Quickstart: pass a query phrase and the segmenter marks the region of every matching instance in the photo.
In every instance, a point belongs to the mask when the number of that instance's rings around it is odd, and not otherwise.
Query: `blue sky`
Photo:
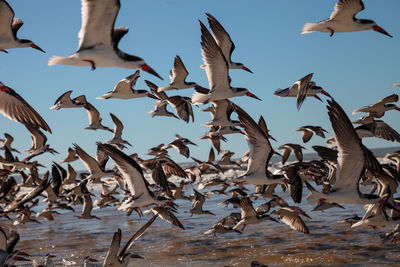
[[[200,28],[198,20],[202,20],[207,26],[205,12],[213,14],[230,34],[237,47],[232,57],[234,61],[242,62],[252,70],[254,75],[237,69],[230,72],[233,86],[246,87],[264,101],[259,101],[246,97],[232,99],[256,119],[263,114],[272,135],[279,141],[271,144],[276,147],[285,143],[301,143],[301,134],[293,130],[304,125],[321,125],[333,135],[325,104],[313,99],[307,99],[298,113],[295,99],[279,98],[273,95],[274,90],[287,87],[308,73],[314,72],[314,80],[334,97],[342,106],[352,119],[358,118],[350,114],[355,108],[375,102],[388,95],[399,92],[399,88],[391,88],[391,83],[400,82],[400,23],[398,19],[399,0],[374,1],[364,0],[366,8],[356,17],[374,20],[395,38],[371,31],[335,34],[332,38],[323,33],[299,34],[305,22],[316,22],[329,17],[336,1],[309,0],[305,1],[285,0],[276,1],[188,0],[167,0],[129,1],[122,0],[116,26],[127,26],[131,30],[120,42],[120,50],[141,57],[165,79],[162,81],[146,73],[141,73],[135,89],[147,89],[143,80],[147,79],[159,85],[167,85],[175,55],[180,55],[189,72],[188,81],[194,81],[206,87],[208,83],[204,70],[198,68],[202,63],[200,48]],[[207,140],[195,140],[208,130],[201,125],[211,117],[195,108],[195,122],[187,124],[183,121],[165,117],[151,118],[146,112],[154,108],[154,101],[150,99],[116,100],[99,100],[94,98],[111,90],[116,82],[136,71],[116,68],[99,68],[92,72],[89,67],[63,66],[47,66],[50,56],[67,56],[73,53],[78,45],[77,34],[81,25],[81,4],[79,0],[58,1],[50,0],[32,1],[8,0],[16,15],[25,22],[17,35],[21,38],[31,39],[44,50],[46,54],[29,48],[8,50],[8,54],[0,53],[1,82],[15,90],[37,110],[51,127],[53,134],[47,134],[49,144],[61,153],[57,156],[43,155],[36,158],[48,166],[52,160],[59,161],[66,155],[67,148],[76,142],[93,156],[96,149],[95,142],[113,138],[109,132],[82,130],[89,123],[85,109],[64,109],[53,111],[48,110],[60,94],[73,89],[73,96],[85,94],[89,102],[99,109],[105,125],[113,127],[109,112],[114,113],[125,125],[123,137],[134,145],[126,153],[136,152],[145,158],[147,149],[160,143],[167,143],[173,140],[176,132],[193,140],[200,145],[191,149],[191,155],[205,160],[211,145]],[[15,137],[14,147],[22,151],[30,147],[30,135],[23,125],[0,116],[0,133],[7,132]],[[248,147],[242,135],[228,135],[229,141],[221,146],[236,152],[239,157]],[[393,111],[387,113],[383,119],[400,132],[400,112]],[[389,147],[397,144],[375,138],[363,141],[370,147]],[[325,140],[315,136],[306,146],[311,152],[311,145],[324,144]],[[172,157],[178,161],[187,161],[183,156],[171,151]],[[193,89],[177,92],[187,96],[192,96]],[[73,163],[74,168],[81,168],[80,163]]]

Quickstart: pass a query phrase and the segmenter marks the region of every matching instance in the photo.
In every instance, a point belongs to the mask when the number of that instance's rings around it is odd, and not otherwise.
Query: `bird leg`
[[[9,52],[3,49],[0,49],[1,52],[7,53]]]
[[[84,59],[83,61],[89,62],[91,65],[91,70],[95,70],[96,69],[95,62],[92,60]]]
[[[140,208],[134,208],[134,210],[138,213],[139,217],[142,217],[143,215],[142,210],[141,212]]]
[[[334,30],[332,28],[328,27],[328,29],[330,32],[330,36],[331,38],[334,34]]]

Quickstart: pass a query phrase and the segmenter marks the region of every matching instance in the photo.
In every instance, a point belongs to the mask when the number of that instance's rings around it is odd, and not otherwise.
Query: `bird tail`
[[[303,27],[301,34],[305,34],[313,32],[321,30],[320,29],[319,24],[311,23],[306,23]]]
[[[80,65],[85,66],[83,65],[88,65],[86,62],[82,61],[81,64],[78,64],[78,62],[76,58],[66,57],[52,56],[54,57],[51,57],[48,63],[49,66],[58,64],[63,65]]]
[[[289,89],[287,88],[285,89],[278,89],[274,91],[274,95],[275,95],[279,97],[285,97],[289,95]]]
[[[195,92],[192,96],[192,104],[196,105],[199,104],[204,104],[208,102],[209,102],[210,98],[208,94],[198,93],[200,92]]]

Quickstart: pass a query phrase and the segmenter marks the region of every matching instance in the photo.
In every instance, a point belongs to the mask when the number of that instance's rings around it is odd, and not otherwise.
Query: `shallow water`
[[[183,200],[176,200],[179,207],[177,215],[187,230],[176,228],[158,218],[147,232],[136,243],[130,250],[146,258],[132,261],[130,266],[249,266],[252,260],[258,260],[271,266],[314,266],[330,264],[331,266],[400,265],[400,248],[389,243],[383,245],[380,236],[394,227],[390,226],[376,230],[370,229],[353,230],[348,225],[337,222],[356,213],[362,216],[364,212],[360,206],[346,205],[346,209],[331,209],[324,212],[311,212],[312,208],[304,198],[300,206],[313,218],[305,220],[311,234],[307,235],[292,230],[284,224],[267,221],[257,225],[248,225],[242,234],[232,233],[221,235],[204,235],[205,231],[224,216],[241,210],[217,204],[228,197],[213,195],[204,204],[204,210],[210,210],[217,215],[192,215],[183,212],[191,208],[191,202]],[[17,247],[40,258],[48,252],[57,255],[56,261],[60,262],[63,258],[77,262],[77,266],[82,266],[83,258],[87,255],[103,260],[114,233],[120,227],[123,234],[122,244],[145,223],[152,217],[148,213],[141,219],[135,212],[129,217],[112,207],[92,210],[92,214],[101,217],[103,220],[82,220],[75,217],[80,214],[80,206],[75,206],[76,212],[65,212],[55,216],[55,221],[49,222],[41,220],[41,224],[31,223],[15,226],[22,238]],[[230,170],[223,176],[236,178],[241,172]],[[268,200],[259,199],[253,203],[255,207]],[[185,189],[186,195],[193,193],[189,184]],[[278,194],[289,200],[289,195],[278,190]],[[99,186],[90,189],[99,194]],[[209,191],[217,188],[213,187],[201,191]],[[217,175],[208,175],[207,180]],[[247,187],[252,190],[252,186]]]

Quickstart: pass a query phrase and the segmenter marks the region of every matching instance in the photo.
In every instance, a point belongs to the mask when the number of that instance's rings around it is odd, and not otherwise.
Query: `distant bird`
[[[287,143],[287,144],[282,145],[277,149],[282,150],[283,148],[282,164],[286,164],[285,163],[289,157],[292,150],[294,153],[294,154],[299,162],[302,162],[303,158],[302,149],[306,149],[304,147],[298,144]]]
[[[1,147],[0,145],[0,150],[4,150],[6,146],[10,151],[20,153],[17,149],[12,148],[11,145],[14,140],[14,139],[10,134],[6,133],[4,133],[5,139],[0,139]]]
[[[226,99],[224,100],[212,101],[212,107],[211,107],[207,109],[203,109],[200,111],[209,111],[211,115],[212,119],[212,120],[202,125],[202,126],[209,127],[215,126],[228,127],[232,127],[240,125],[240,121],[235,121],[230,119],[231,115],[234,110],[234,108],[232,102]]]
[[[73,149],[69,147],[68,150],[66,158],[65,158],[59,163],[72,162],[76,160],[79,159],[77,155],[76,157],[76,151]]]
[[[23,24],[22,20],[18,18],[14,18],[14,12],[8,3],[4,0],[0,0],[0,51],[8,53],[5,49],[18,48],[31,47],[40,51],[45,53],[45,51],[35,44],[30,40],[17,38],[17,33],[20,28]]]
[[[177,226],[182,229],[185,230],[185,228],[183,225],[173,213],[174,210],[168,207],[154,207],[147,210],[146,209],[145,213],[151,212],[155,215],[157,215],[163,220],[173,225]]]
[[[231,213],[231,214],[225,217],[220,220],[209,229],[203,234],[210,234],[212,233],[215,237],[216,235],[217,234],[223,234],[227,233],[234,232],[242,234],[242,232],[238,230],[233,228],[241,219],[241,214],[239,213]]]
[[[190,156],[190,151],[188,147],[185,143],[184,141],[178,139],[173,141],[167,145],[161,148],[162,149],[164,149],[175,148],[179,153],[187,158]]]
[[[24,161],[28,161],[34,157],[43,153],[48,152],[52,154],[58,154],[58,152],[52,148],[51,149],[49,144],[45,144],[47,143],[47,138],[45,134],[40,130],[38,126],[28,125],[27,124],[27,128],[31,134],[32,143],[32,147],[28,150],[25,151],[29,153],[29,156],[24,159]]]
[[[110,115],[114,123],[113,138],[106,142],[112,145],[114,145],[121,149],[126,148],[125,144],[126,145],[133,146],[127,141],[122,139],[122,132],[124,127],[122,123],[114,114],[110,113]]]
[[[303,126],[295,130],[297,131],[301,131],[302,133],[302,138],[304,143],[306,143],[312,138],[313,134],[315,134],[323,138],[325,138],[325,136],[324,132],[328,132],[326,130],[319,126]]]
[[[393,89],[395,87],[400,87],[400,83],[396,83],[392,85]]]
[[[106,126],[102,125],[102,118],[100,115],[99,111],[91,104],[87,102],[84,106],[88,113],[89,122],[89,126],[88,126],[83,129],[90,130],[96,130],[100,129],[101,130],[105,130],[111,132],[113,132],[113,130]]]
[[[42,117],[14,90],[6,86],[0,81],[0,113],[12,120],[19,122],[25,125],[30,125],[37,126],[51,133],[51,129],[50,128]]]
[[[205,69],[211,90],[207,93],[197,87],[195,92],[192,97],[192,104],[208,104],[210,101],[221,100],[233,97],[244,96],[244,95],[261,100],[245,88],[231,87],[228,72],[228,64],[223,53],[210,33],[201,21],[200,23],[201,27],[201,43],[203,60],[205,65]]]
[[[54,110],[54,109],[58,110],[62,108],[79,108],[84,107],[85,103],[86,105],[86,98],[84,98],[85,101],[76,101],[76,99],[71,99],[71,93],[74,91],[70,90],[61,95],[55,102],[53,106],[50,107],[50,110]]]
[[[290,207],[284,207],[274,211],[270,213],[273,214],[277,214],[280,219],[292,229],[306,234],[309,234],[309,230],[302,219],[297,211]]]
[[[334,10],[329,19],[326,19],[316,24],[312,23],[306,23],[303,28],[302,34],[309,33],[316,31],[323,32],[329,32],[331,37],[336,32],[353,32],[358,31],[373,30],[388,36],[393,37],[383,29],[377,25],[374,21],[366,19],[359,19],[354,16],[365,8],[363,2],[360,0],[340,0],[335,4]]]
[[[399,97],[396,93],[391,95],[386,97],[382,99],[378,102],[377,103],[362,107],[358,109],[354,110],[352,114],[356,114],[361,112],[365,112],[369,113],[369,115],[377,118],[381,118],[385,113],[386,111],[394,109],[400,112],[400,108],[393,104],[390,103],[399,101]]]
[[[321,86],[317,86],[315,82],[311,81],[313,74],[314,73],[310,73],[299,80],[292,85],[288,88],[284,89],[277,89],[273,94],[279,97],[297,97],[297,107],[299,110],[306,97],[311,96],[316,98],[321,101],[322,101],[317,94],[320,93],[329,97],[331,97]]]
[[[146,90],[137,90],[133,89],[135,85],[137,80],[140,76],[140,73],[138,69],[135,73],[123,79],[116,84],[113,90],[101,96],[97,97],[97,99],[131,99],[135,98],[148,97],[153,98],[155,97]]]
[[[164,87],[159,87],[157,91],[159,92],[171,90],[178,90],[190,88],[197,86],[198,85],[194,82],[186,82],[186,77],[188,76],[188,72],[180,57],[180,56],[177,55],[174,60],[174,67],[170,72],[170,81],[171,81],[169,85]]]
[[[89,194],[85,194],[83,197],[84,201],[83,203],[82,212],[80,216],[75,216],[78,217],[80,219],[96,219],[100,220],[102,219],[96,216],[92,215],[91,214],[91,213],[93,206],[92,200],[90,195]]]
[[[195,192],[195,197],[193,202],[192,203],[192,207],[189,211],[185,211],[185,213],[191,213],[191,217],[194,214],[208,214],[216,216],[215,215],[215,214],[210,211],[206,210],[203,210],[203,205],[205,201],[205,196],[199,192],[195,189],[192,190]]]
[[[213,34],[213,36],[216,42],[220,48],[228,64],[228,68],[231,69],[241,69],[251,73],[253,73],[253,72],[241,63],[232,62],[231,60],[231,56],[235,48],[235,46],[228,33],[227,32],[215,17],[208,13],[206,13],[206,14],[208,18],[209,25]]]
[[[53,56],[48,63],[50,65],[60,64],[64,65],[91,66],[92,70],[98,67],[118,67],[132,69],[140,68],[145,71],[161,79],[162,79],[143,59],[136,56],[130,55],[120,50],[118,46],[121,39],[128,31],[128,27],[120,27],[114,28],[115,23],[120,7],[120,0],[81,0],[82,8],[82,25],[79,34],[79,47],[75,53],[68,57],[64,57]]]
[[[365,116],[360,119],[352,122],[354,123],[361,124],[363,124],[356,128],[355,129],[357,133],[360,138],[369,137],[375,137],[384,139],[389,141],[396,142],[394,141],[400,142],[400,134],[389,125],[383,121],[381,120],[376,120],[371,116]]]

